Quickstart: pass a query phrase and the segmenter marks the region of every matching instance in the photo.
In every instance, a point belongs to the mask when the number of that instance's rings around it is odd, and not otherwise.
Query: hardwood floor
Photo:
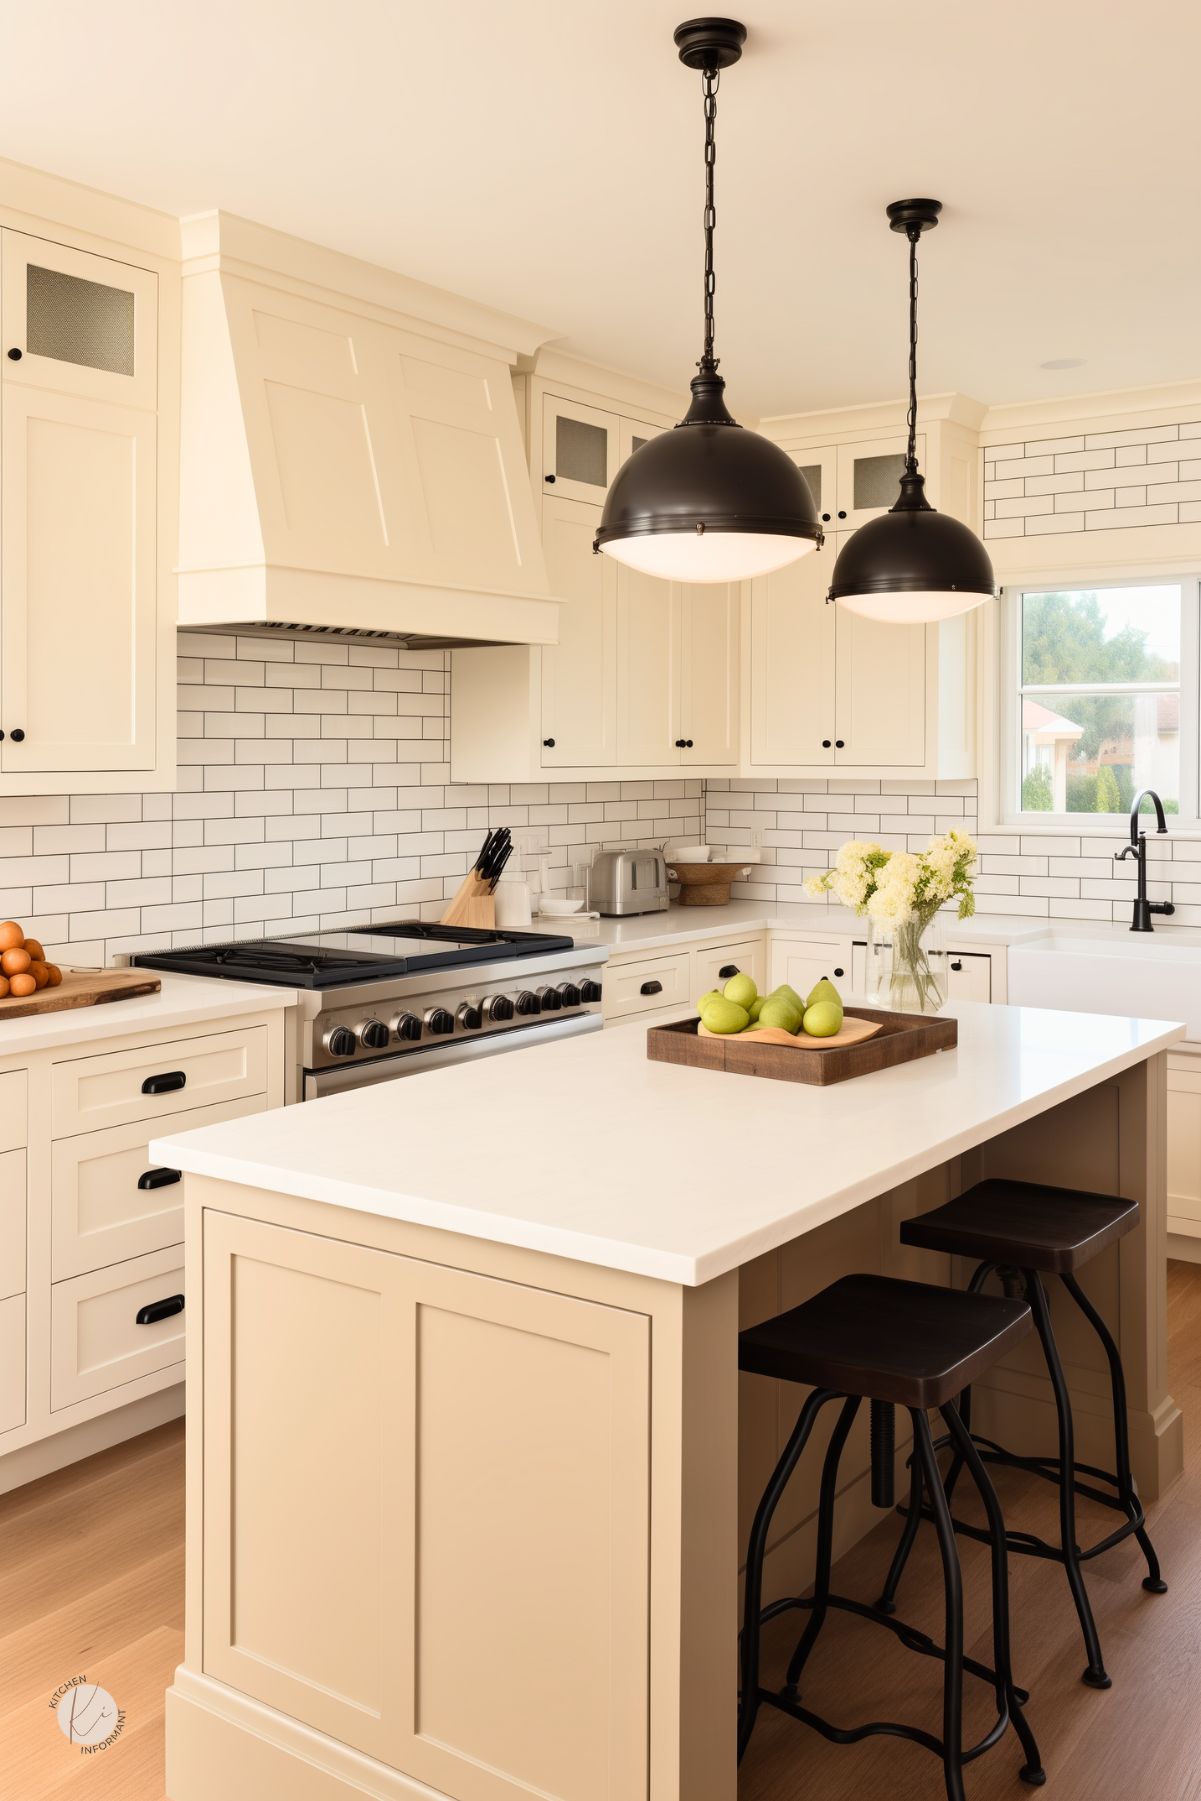
[[[174,1423],[0,1499],[0,1797],[7,1801],[163,1801],[163,1695],[183,1650],[183,1430]],[[1171,1590],[1161,1598],[1144,1594],[1138,1550],[1129,1543],[1091,1567],[1090,1590],[1114,1686],[1108,1694],[1089,1691],[1078,1680],[1083,1663],[1074,1615],[1059,1570],[1026,1557],[1013,1559],[1012,1586],[1017,1677],[1033,1691],[1028,1713],[1042,1750],[1050,1795],[1070,1801],[1201,1801],[1201,1395],[1201,1267],[1173,1263],[1168,1271],[1170,1387],[1185,1412],[1186,1475],[1152,1515],[1151,1528]],[[898,1801],[940,1801],[941,1766],[919,1747],[881,1738],[856,1747],[833,1747],[796,1722],[765,1709],[743,1766],[739,1801],[858,1801],[877,1794]],[[939,1676],[935,1665],[901,1649],[881,1630],[835,1615],[827,1627],[807,1673],[805,1695],[817,1710],[844,1722],[891,1716],[939,1728]],[[122,1736],[105,1752],[85,1757],[61,1735],[47,1705],[59,1685],[81,1675],[109,1690],[126,1713]],[[900,1595],[901,1616],[938,1634],[941,1592],[932,1534],[922,1531]],[[837,1587],[870,1600],[876,1592],[895,1539],[895,1523],[888,1518],[837,1567]],[[1011,1801],[1030,1792],[1018,1780],[1016,1742],[1010,1738],[967,1771],[970,1801]],[[1004,1473],[998,1485],[1013,1522],[1053,1530],[1054,1491]],[[962,1544],[969,1599],[968,1647],[988,1658],[986,1554],[981,1546]],[[970,1682],[969,1727],[983,1723],[990,1696]],[[795,1626],[771,1641],[776,1659],[787,1658]]]

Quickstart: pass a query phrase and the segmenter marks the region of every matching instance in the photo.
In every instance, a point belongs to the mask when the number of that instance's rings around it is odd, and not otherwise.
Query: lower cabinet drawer
[[[148,1141],[158,1127],[138,1122],[56,1141],[52,1148],[51,1206],[52,1212],[52,1279],[56,1282],[180,1243],[183,1238],[182,1184],[178,1172],[156,1165],[148,1154]],[[260,1094],[245,1100],[174,1114],[171,1130],[181,1132],[265,1109],[266,1097]]]
[[[51,1411],[56,1411],[177,1364],[182,1380],[184,1351],[184,1315],[182,1307],[158,1314],[184,1292],[183,1246],[176,1246],[52,1285],[51,1308]]]
[[[669,956],[643,959],[607,966],[603,976],[604,1015],[607,1021],[669,1007],[686,1006],[690,999],[690,957],[686,950]]]
[[[55,1139],[143,1120],[157,1123],[199,1105],[226,1103],[267,1091],[267,1027],[256,1026],[118,1052],[111,1052],[55,1063],[52,1073],[52,1135]]]
[[[761,992],[766,988],[766,958],[764,942],[760,939],[693,952],[692,1000],[713,989],[721,989],[734,973],[744,973],[752,978]]]
[[[25,1334],[26,1296],[19,1294],[0,1302],[0,1434],[25,1424],[26,1416],[26,1349]]]

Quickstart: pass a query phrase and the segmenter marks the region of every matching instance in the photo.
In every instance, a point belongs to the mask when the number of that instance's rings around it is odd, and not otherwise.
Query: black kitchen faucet
[[[1150,799],[1154,806],[1157,819],[1157,834],[1166,835],[1167,828],[1164,810],[1160,797],[1154,790],[1148,788],[1140,791],[1134,798],[1130,814],[1130,843],[1115,854],[1115,862],[1134,856],[1137,862],[1137,891],[1133,906],[1131,930],[1137,932],[1151,932],[1153,928],[1151,914],[1173,915],[1175,909],[1172,902],[1148,902],[1146,887],[1146,834],[1139,827],[1140,806],[1144,799]]]

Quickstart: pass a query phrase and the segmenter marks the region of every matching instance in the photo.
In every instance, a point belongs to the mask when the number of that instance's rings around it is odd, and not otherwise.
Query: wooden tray
[[[820,1049],[799,1040],[790,1045],[757,1044],[754,1036],[699,1036],[697,1017],[647,1029],[647,1055],[654,1060],[811,1085],[827,1085],[877,1071],[957,1046],[957,1022],[954,1017],[930,1016],[856,1007],[847,1010],[847,1017],[880,1023],[881,1031],[859,1044]]]
[[[151,971],[138,969],[115,970],[64,970],[62,982],[57,987],[47,987],[29,996],[0,998],[0,1025],[7,1019],[49,1012],[79,1008],[152,994],[161,991],[161,979]]]

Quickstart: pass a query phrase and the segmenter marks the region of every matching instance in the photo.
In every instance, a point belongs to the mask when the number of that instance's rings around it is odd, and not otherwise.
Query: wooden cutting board
[[[808,1035],[793,1035],[781,1029],[768,1027],[742,1033],[721,1035],[710,1032],[702,1023],[698,1023],[697,1032],[700,1037],[726,1037],[733,1041],[752,1042],[758,1045],[780,1045],[785,1047],[818,1051],[857,1044],[878,1034],[882,1029],[881,1023],[845,1015],[844,1022],[838,1033],[824,1038],[818,1038]]]
[[[47,987],[29,996],[0,998],[0,1021],[54,1011],[75,1009],[157,993],[161,988],[161,979],[151,971],[138,969],[114,970],[64,970],[62,982],[57,987]]]

